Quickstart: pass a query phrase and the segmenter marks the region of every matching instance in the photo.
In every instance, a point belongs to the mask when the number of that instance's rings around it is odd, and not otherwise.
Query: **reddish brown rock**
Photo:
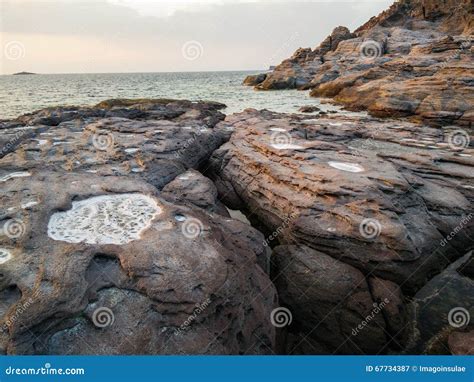
[[[315,49],[299,48],[290,59],[285,60],[266,76],[265,80],[257,85],[258,90],[289,88],[311,89],[311,95],[317,97],[331,97],[336,102],[352,110],[368,110],[372,115],[387,117],[413,116],[434,124],[458,123],[469,127],[473,123],[474,97],[472,51],[474,24],[472,0],[459,1],[451,0],[446,2],[419,0],[403,0],[395,3],[390,9],[371,19],[352,34],[345,27],[339,27]]]
[[[300,353],[319,354],[321,344],[333,354],[374,354],[386,348],[385,322],[383,316],[383,305],[377,304],[373,299],[363,274],[355,268],[320,252],[304,246],[280,246],[275,248],[272,258],[275,266],[275,275],[273,280],[278,290],[281,304],[289,308],[293,318],[289,331],[296,334],[300,341],[289,341],[286,351],[291,354]],[[319,346],[310,346],[315,341]]]
[[[473,247],[473,221],[468,212],[474,200],[473,150],[454,146],[451,133],[411,123],[360,117],[341,116],[312,119],[307,117],[249,110],[229,117],[220,125],[235,128],[231,140],[215,152],[211,158],[211,168],[217,188],[224,201],[235,209],[246,209],[266,227],[269,235],[279,229],[278,240],[282,243],[301,243],[355,266],[366,273],[398,283],[405,292],[411,294],[426,283],[430,278]],[[458,226],[462,227],[448,240],[444,239]]]
[[[104,102],[95,108],[61,108],[45,110],[2,123],[2,137],[12,143],[0,159],[0,315],[0,354],[268,354],[275,350],[275,329],[270,323],[270,314],[277,305],[276,290],[265,272],[268,260],[263,235],[250,226],[226,216],[217,200],[217,192],[211,181],[190,168],[199,167],[230,134],[229,130],[214,129],[216,121],[222,118],[217,104],[180,101],[113,100]]]
[[[386,353],[407,351],[411,354],[435,353],[431,340],[443,344],[438,339],[445,330],[447,313],[459,300],[471,310],[472,303],[459,294],[473,295],[469,283],[471,263],[460,258],[474,246],[474,220],[470,208],[474,201],[473,150],[468,147],[469,133],[459,129],[443,131],[420,124],[361,116],[320,116],[316,119],[309,116],[280,114],[267,111],[248,110],[228,117],[216,128],[234,130],[231,140],[213,153],[210,163],[212,176],[223,202],[235,209],[242,209],[266,234],[266,242],[271,246],[282,244],[273,255],[273,277],[283,305],[292,311],[294,321],[279,340],[285,352],[318,354],[360,352]],[[332,322],[353,322],[351,314],[356,310],[362,321],[375,303],[382,313],[375,327],[364,327],[368,341],[346,337],[348,325],[343,324],[345,329],[331,327]],[[345,300],[336,293],[347,280],[354,290],[354,300]],[[338,317],[318,326],[324,314],[337,305]],[[358,274],[365,289],[360,291],[356,286],[352,274]],[[320,263],[329,257],[333,260],[330,268]],[[454,273],[445,267],[459,267],[461,260],[463,267]],[[454,139],[454,135],[464,136],[465,140]],[[334,276],[328,268],[336,269]],[[325,281],[327,277],[335,282]]]
[[[474,330],[466,332],[453,332],[449,337],[448,341],[449,347],[453,355],[474,355]]]
[[[268,353],[274,346],[274,328],[267,323],[276,298],[273,286],[258,264],[254,248],[263,253],[262,241],[249,242],[246,231],[238,230],[231,219],[168,203],[158,197],[155,189],[146,183],[124,177],[101,177],[93,174],[85,178],[79,174],[34,172],[31,176],[11,179],[4,183],[1,214],[15,219],[22,231],[19,237],[4,236],[0,237],[0,247],[11,255],[10,259],[2,255],[0,286],[3,305],[1,321],[0,348],[3,354],[247,354]],[[47,234],[51,214],[57,211],[69,211],[72,200],[87,200],[96,195],[123,195],[125,192],[153,197],[162,210],[140,237],[126,244],[77,244],[54,240]],[[97,229],[112,229],[110,224]],[[26,210],[19,207],[30,203]]]

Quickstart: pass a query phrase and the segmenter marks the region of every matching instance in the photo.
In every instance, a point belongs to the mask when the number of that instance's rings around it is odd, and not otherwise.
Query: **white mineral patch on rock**
[[[73,243],[102,244],[117,244],[122,245],[140,239],[140,234],[150,227],[154,218],[163,211],[153,198],[142,194],[120,194],[93,197],[82,201],[72,203],[72,208],[65,212],[59,212],[52,215],[48,225],[48,236],[55,240]]]
[[[4,248],[0,248],[0,264],[6,263],[7,261],[11,260],[12,256],[11,252]]]
[[[124,151],[129,154],[132,154],[137,152],[140,150],[137,148],[127,148],[129,149],[125,149]]]
[[[21,208],[23,209],[27,209],[31,207],[40,204],[36,201],[30,201],[26,202],[22,204],[21,203]]]
[[[31,173],[29,172],[15,172],[6,175],[0,178],[0,182],[4,182],[10,179],[15,178],[22,177],[26,177],[31,176]]]
[[[297,150],[298,149],[304,149],[304,147],[299,145],[292,144],[286,143],[282,144],[272,144],[271,146],[274,148],[279,150],[286,149],[292,150],[293,149]]]
[[[283,128],[270,128],[270,131],[279,132],[286,132],[287,130]]]
[[[327,163],[334,168],[341,170],[355,173],[364,171],[364,168],[358,164],[354,163],[338,162],[332,162],[332,161]]]

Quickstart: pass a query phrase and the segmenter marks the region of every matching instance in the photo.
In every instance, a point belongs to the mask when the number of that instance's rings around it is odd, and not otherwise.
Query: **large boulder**
[[[278,241],[285,243],[297,241],[355,266],[363,271],[399,284],[405,292],[412,294],[449,263],[467,252],[474,244],[473,234],[474,220],[469,213],[473,200],[473,151],[456,138],[469,137],[466,130],[443,131],[406,122],[377,120],[366,117],[334,116],[314,119],[300,115],[292,116],[264,111],[248,111],[228,117],[222,126],[233,126],[235,130],[230,141],[214,152],[211,158],[211,172],[222,199],[234,209],[246,209],[271,233],[279,229]]]
[[[243,209],[266,236],[265,243],[272,247],[281,244],[274,252],[272,273],[283,305],[292,311],[294,322],[279,345],[284,351],[302,353],[369,353],[400,352],[415,340],[408,324],[412,321],[410,299],[433,282],[433,278],[474,247],[474,221],[471,209],[474,199],[473,150],[467,146],[469,136],[467,131],[455,128],[444,131],[404,121],[380,120],[365,116],[320,116],[316,119],[309,116],[280,114],[267,111],[247,110],[228,117],[218,128],[235,130],[230,141],[214,152],[210,160],[210,174],[216,185],[221,199],[233,209]],[[369,316],[371,305],[383,303],[386,299],[390,301],[382,310],[379,325],[364,326],[364,339],[347,336],[357,316],[362,321]],[[336,318],[328,313],[336,306],[337,322],[345,322],[342,327],[335,328],[331,325]],[[341,297],[353,290],[361,300],[354,302]],[[328,322],[322,320],[325,312],[332,318]]]
[[[474,258],[472,251],[452,264],[448,268],[428,282],[414,297],[410,307],[411,314],[410,337],[409,345],[406,351],[412,354],[472,354],[473,350],[472,336],[474,311],[474,273],[472,269]]]
[[[231,133],[229,129],[214,129],[217,121],[223,118],[218,104],[180,101],[111,100],[92,108],[63,108],[42,111],[2,123],[2,134],[11,144],[0,160],[0,229],[0,354],[267,354],[275,350],[275,329],[269,321],[277,302],[276,290],[264,270],[268,261],[263,235],[250,226],[230,217],[218,201],[215,186],[196,170]]]
[[[259,73],[261,74],[254,75],[250,75],[245,78],[243,82],[243,85],[250,86],[255,86],[259,84],[265,80],[266,76],[266,74],[264,73]]]
[[[1,322],[0,349],[3,354],[220,354],[267,353],[274,345],[274,329],[267,323],[276,298],[273,286],[257,262],[256,254],[246,236],[237,232],[231,219],[207,214],[202,210],[171,204],[159,198],[156,189],[147,183],[124,177],[112,177],[32,171],[31,176],[10,179],[3,184],[4,194],[0,214],[8,218],[0,244],[3,252],[0,283],[3,305]]]
[[[307,353],[306,347],[313,347],[308,353],[367,354],[375,354],[386,348],[387,339],[385,332],[387,330],[383,312],[386,306],[393,304],[391,297],[376,302],[372,296],[367,282],[362,272],[323,253],[304,246],[277,246],[272,256],[275,271],[274,282],[278,290],[281,304],[288,307],[294,319],[289,329],[290,333],[301,337],[300,341],[286,344],[285,352],[291,354]],[[314,342],[319,345],[311,346]]]

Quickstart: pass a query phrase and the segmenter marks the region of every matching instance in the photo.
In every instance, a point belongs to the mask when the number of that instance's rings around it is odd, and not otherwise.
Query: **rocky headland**
[[[260,89],[302,88],[356,110],[367,110],[373,115],[329,113],[309,105],[293,115],[252,109],[225,116],[223,103],[161,99],[112,99],[91,107],[61,107],[45,109],[0,123],[0,354],[474,354],[474,210],[474,150],[472,146],[472,55],[459,45],[472,30],[471,2],[400,1],[353,33],[340,26],[316,50],[302,50],[269,73],[244,80]],[[369,39],[382,43],[383,53],[360,63],[360,45]],[[425,102],[434,102],[430,113],[421,112]],[[448,59],[453,52],[459,52],[459,58]]]
[[[289,58],[285,60],[272,71],[246,78],[244,84],[254,86],[260,90],[296,88],[309,91],[312,96],[329,98],[351,110],[368,110],[372,115],[387,117],[410,117],[430,123],[455,123],[470,127],[474,121],[473,64],[474,5],[471,0],[402,0],[396,2],[388,9],[353,32],[342,26],[337,27],[317,48],[300,48]]]

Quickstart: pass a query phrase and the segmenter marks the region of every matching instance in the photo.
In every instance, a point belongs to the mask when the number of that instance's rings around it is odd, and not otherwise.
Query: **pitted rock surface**
[[[0,347],[3,354],[198,354],[266,354],[274,345],[274,328],[266,323],[276,300],[274,287],[258,264],[256,254],[263,251],[262,240],[251,242],[235,228],[242,223],[197,209],[171,204],[159,198],[156,188],[146,183],[125,177],[103,177],[93,174],[86,178],[81,174],[37,171],[29,178],[15,178],[4,183],[0,214],[22,222],[23,234],[14,239],[4,235],[0,237],[0,248],[8,250],[12,258],[1,264],[0,293],[9,293],[2,301]],[[141,232],[139,239],[118,244],[56,241],[48,236],[48,224],[55,211],[69,211],[74,203],[91,200],[92,195],[96,198],[127,198],[133,203],[132,195],[145,196],[161,207],[161,213],[154,216],[146,229]],[[202,231],[192,239],[183,235],[183,221],[177,220],[176,216],[197,219],[202,223]],[[105,308],[112,312],[114,322],[103,328],[93,316],[96,311]],[[25,198],[35,198],[39,203],[26,210],[20,207]],[[190,316],[194,317],[187,327],[180,327]],[[102,221],[92,215],[90,225]],[[200,306],[200,314],[192,314]]]
[[[48,169],[56,171],[69,171],[106,176],[127,176],[143,179],[160,189],[181,173],[191,168],[197,168],[205,162],[212,152],[229,138],[231,131],[219,131],[214,129],[215,124],[225,116],[218,111],[224,104],[166,100],[111,100],[103,102],[92,108],[80,108],[76,107],[47,109],[21,117],[14,121],[0,122],[2,144],[11,151],[0,152],[0,178],[9,173],[36,168]]]
[[[215,129],[215,123],[225,117],[218,111],[222,104],[165,100],[110,100],[91,108],[67,108],[47,109],[9,121],[1,121],[2,143],[8,142],[0,160],[0,348],[1,354],[268,354],[275,348],[275,329],[270,324],[270,312],[278,304],[275,289],[264,269],[268,261],[263,235],[252,227],[231,218],[217,200],[217,192],[211,181],[192,169],[202,166],[215,148],[228,139],[232,131],[228,129]],[[167,190],[160,194],[159,190],[168,184]],[[182,178],[193,177],[191,184]]]

